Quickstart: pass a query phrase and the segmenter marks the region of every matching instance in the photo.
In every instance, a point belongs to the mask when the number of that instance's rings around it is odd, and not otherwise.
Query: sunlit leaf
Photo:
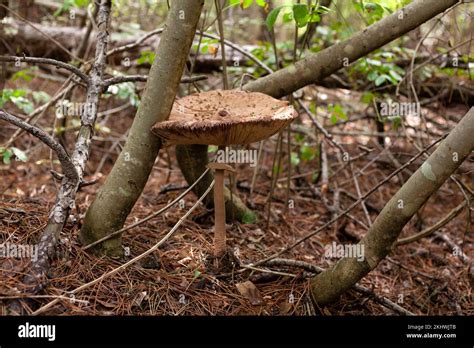
[[[378,76],[375,80],[375,85],[378,86],[382,85],[386,80],[386,75],[382,75]]]
[[[293,16],[298,27],[304,27],[307,23],[309,18],[308,12],[308,8],[306,4],[294,4],[293,7]]]
[[[300,162],[300,159],[297,153],[293,152],[291,152],[291,165],[294,166],[298,166]]]
[[[26,162],[27,160],[27,156],[25,152],[15,147],[12,147],[11,149],[14,154],[19,161]]]
[[[270,11],[268,15],[267,14],[266,23],[267,27],[270,31],[272,30],[280,12],[282,10],[283,6],[279,6]]]

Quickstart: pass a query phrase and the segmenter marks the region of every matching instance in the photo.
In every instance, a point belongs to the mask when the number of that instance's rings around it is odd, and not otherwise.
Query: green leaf
[[[294,4],[293,7],[293,16],[298,27],[303,27],[307,24],[309,15],[308,14],[308,8],[306,4]]]
[[[385,75],[382,75],[378,76],[375,80],[375,85],[378,86],[382,85],[387,79],[387,75],[383,74]]]
[[[257,5],[261,7],[266,7],[267,5],[266,1],[264,0],[256,0]]]
[[[209,145],[211,146],[208,146],[208,153],[212,153],[217,152],[218,148],[218,146],[213,145]]]
[[[253,2],[253,0],[241,0],[241,7],[244,9],[248,8]]]
[[[338,118],[345,120],[348,120],[348,118],[345,112],[340,104],[336,104],[334,107],[334,112]]]
[[[335,114],[331,114],[330,119],[331,123],[335,125],[336,123],[337,125],[338,120],[337,116]]]
[[[362,95],[361,100],[362,102],[366,104],[371,104],[374,98],[375,97],[373,93],[370,92],[366,92]]]
[[[312,23],[319,22],[321,21],[321,18],[319,14],[317,13],[312,13],[314,14],[310,14],[312,15],[310,16],[308,21]]]
[[[85,7],[89,4],[89,0],[75,0],[74,2],[77,7]]]
[[[257,219],[256,215],[252,212],[250,211],[246,211],[248,212],[245,212],[242,218],[242,223],[247,224],[252,224],[256,223]]]
[[[137,60],[137,64],[140,64],[149,63],[151,66],[156,57],[156,55],[154,52],[150,51],[142,51],[140,56]]]
[[[14,91],[13,89],[11,96],[14,97],[22,97],[26,96],[27,93],[26,90],[22,89],[15,89]]]
[[[277,166],[275,165],[272,169],[272,173],[275,175],[281,173],[282,171],[282,166],[280,165],[281,166]]]
[[[232,6],[240,5],[240,0],[229,0],[229,5]]]
[[[372,70],[368,73],[367,77],[369,81],[375,81],[377,78],[379,76],[377,71],[376,70]]]
[[[293,152],[291,152],[291,165],[294,166],[298,166],[300,163],[300,159],[297,153]]]
[[[281,10],[284,6],[279,6],[270,11],[266,19],[266,23],[268,30],[272,30],[276,21]]]
[[[394,118],[393,116],[392,122],[392,126],[395,131],[397,131],[401,124],[401,117],[399,116],[395,116]]]
[[[375,20],[381,19],[383,16],[384,12],[384,8],[380,5],[376,3],[368,2],[370,3],[365,3],[364,7],[366,11],[370,16],[372,19],[372,21]]]
[[[312,147],[307,145],[303,145],[300,150],[301,158],[304,161],[309,161],[313,160],[316,156],[317,151]]]
[[[354,2],[353,4],[357,12],[362,13],[364,12],[364,9],[361,3]]]
[[[317,10],[318,13],[321,14],[325,14],[331,12],[331,9],[325,6],[319,6]]]
[[[57,9],[53,15],[55,17],[61,14],[62,12],[67,11],[72,7],[74,6],[75,2],[75,0],[64,0],[63,5],[63,6]]]
[[[15,147],[12,147],[11,149],[14,154],[19,161],[26,162],[27,160],[27,156],[25,152]]]
[[[28,68],[28,70],[21,70],[12,75],[12,80],[15,81],[19,79],[23,79],[24,81],[29,82],[33,79],[34,76]]]
[[[305,138],[306,137],[302,134],[298,134],[297,132],[294,137],[296,142],[303,142]]]
[[[11,162],[11,160],[10,159],[13,154],[12,150],[6,149],[3,151],[3,163],[6,164],[10,164]]]
[[[369,65],[377,66],[381,66],[382,64],[382,62],[381,61],[376,59],[371,59],[369,58],[366,60]]]
[[[13,97],[13,95],[10,99],[10,101],[14,103],[15,105],[26,113],[28,114],[32,112],[33,112],[34,108],[33,103],[27,99],[23,97]]]
[[[316,183],[318,180],[320,176],[320,172],[319,171],[314,173],[313,174],[311,180],[312,183]]]
[[[288,23],[292,21],[293,21],[293,13],[291,12],[287,12],[283,14],[283,18],[282,19],[284,23]]]
[[[32,94],[33,98],[36,103],[47,103],[51,98],[51,97],[48,93],[41,91],[33,91]]]
[[[401,76],[394,70],[390,70],[389,73],[394,79],[398,82],[402,80],[402,76]]]

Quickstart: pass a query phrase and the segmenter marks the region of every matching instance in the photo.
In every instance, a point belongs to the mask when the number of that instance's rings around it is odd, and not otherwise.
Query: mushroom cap
[[[297,113],[288,102],[279,100],[262,93],[233,90],[216,90],[212,91],[193,94],[175,101],[168,120],[156,123],[152,128],[152,132],[161,137],[166,145],[185,144],[226,145],[246,144],[256,142],[269,137],[288,125],[297,117]]]

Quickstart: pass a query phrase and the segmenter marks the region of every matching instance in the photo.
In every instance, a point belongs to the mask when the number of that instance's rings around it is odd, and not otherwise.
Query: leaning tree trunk
[[[366,236],[358,243],[364,246],[365,253],[363,261],[359,261],[355,258],[343,258],[330,268],[312,279],[311,286],[313,300],[319,305],[325,305],[338,299],[340,295],[349,289],[363,277],[376,267],[381,260],[388,254],[403,228],[413,216],[428,199],[448,178],[461,164],[474,149],[474,107],[470,110],[436,150],[421,166],[392,198],[386,205],[373,224]]]
[[[197,1],[173,0],[171,4],[164,31],[156,52],[157,59],[153,62],[145,90],[140,105],[123,149],[105,183],[100,189],[94,201],[88,209],[81,232],[81,239],[84,244],[93,242],[121,228],[139,196],[142,192],[161,146],[159,139],[150,132],[151,126],[158,121],[167,119],[171,110],[200,16],[204,0]],[[95,247],[94,251],[116,257],[122,255],[121,236],[108,240]]]
[[[296,63],[260,79],[251,82],[244,86],[245,91],[261,92],[277,98],[288,95],[305,86],[320,81],[353,62],[412,30],[459,2],[459,0],[415,0],[410,4],[389,16],[359,32],[347,39],[317,53],[309,55]],[[193,175],[186,175],[188,183],[192,183],[207,169],[203,166],[194,168]],[[208,172],[204,180],[208,182],[212,181],[212,173]],[[194,191],[199,197],[205,191],[198,187]],[[208,163],[206,158],[195,159],[196,163]],[[193,145],[187,145],[188,152],[196,152]],[[207,157],[207,151],[200,151],[199,155]],[[177,153],[179,163],[185,162],[180,157],[181,153]],[[182,173],[187,169],[181,167]]]

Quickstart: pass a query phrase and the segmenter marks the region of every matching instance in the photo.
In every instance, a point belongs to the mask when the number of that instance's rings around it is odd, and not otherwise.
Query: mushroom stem
[[[225,209],[224,184],[224,172],[227,171],[235,173],[235,169],[228,165],[229,164],[213,162],[208,164],[208,168],[215,170],[214,201],[215,218],[214,237],[214,256],[215,260],[214,264],[216,268],[220,268],[220,260],[222,260],[227,253],[226,240],[226,231],[225,220],[226,216]]]
[[[226,251],[226,237],[225,214],[224,189],[224,169],[216,169],[215,172],[214,200],[215,219],[214,238],[214,255],[217,261],[225,255]]]

